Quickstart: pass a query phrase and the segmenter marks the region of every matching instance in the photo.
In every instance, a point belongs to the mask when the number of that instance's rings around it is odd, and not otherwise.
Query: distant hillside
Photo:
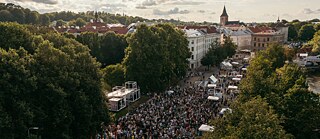
[[[51,22],[54,21],[62,20],[66,22],[76,22],[77,19],[82,19],[86,22],[88,22],[92,19],[94,19],[95,12],[93,11],[81,12],[77,13],[69,11],[54,12],[50,13],[40,14],[39,12],[35,11],[31,11],[30,9],[21,7],[21,6],[10,3],[0,3],[0,22],[17,22],[21,24],[29,24],[46,26],[50,25]],[[202,23],[190,22],[184,22],[179,20],[169,19],[171,20],[165,19],[146,19],[141,17],[135,16],[130,16],[118,14],[113,14],[99,11],[98,13],[99,17],[100,18],[106,23],[120,23],[124,25],[128,25],[139,21],[142,22],[144,21],[149,22],[165,22],[172,23],[177,25],[196,24],[212,24],[207,22]]]

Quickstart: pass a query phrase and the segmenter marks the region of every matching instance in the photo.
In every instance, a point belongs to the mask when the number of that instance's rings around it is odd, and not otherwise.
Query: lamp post
[[[32,127],[28,128],[28,138],[30,138],[30,130],[38,130],[40,128],[38,127]]]

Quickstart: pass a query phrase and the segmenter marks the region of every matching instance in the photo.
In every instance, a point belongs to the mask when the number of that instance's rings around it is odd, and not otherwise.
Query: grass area
[[[127,107],[118,112],[109,112],[114,116],[115,120],[116,120],[121,117],[127,114],[129,109],[131,111],[135,109],[139,106],[139,105],[144,103],[148,101],[151,97],[149,96],[142,95],[140,99],[137,101],[133,103],[131,103],[130,102],[129,107]]]

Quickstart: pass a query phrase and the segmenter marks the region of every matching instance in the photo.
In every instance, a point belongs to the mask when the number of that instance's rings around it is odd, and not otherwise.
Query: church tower
[[[225,6],[224,7],[223,12],[221,16],[220,17],[220,24],[221,26],[225,26],[227,24],[228,20],[228,14],[227,14]]]

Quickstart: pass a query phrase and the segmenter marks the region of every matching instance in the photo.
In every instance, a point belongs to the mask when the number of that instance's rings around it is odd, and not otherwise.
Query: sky
[[[218,23],[224,6],[225,5],[229,16],[229,20],[247,22],[273,22],[277,20],[278,16],[282,19],[290,21],[294,19],[305,20],[310,20],[316,18],[320,18],[320,0],[0,0],[0,2],[13,3],[32,10],[35,10],[41,13],[60,11],[72,11],[76,12],[93,11],[103,11],[113,13],[126,14],[132,16],[138,16],[150,19],[157,19],[161,18],[168,19],[176,19],[176,20],[201,22],[205,21]]]

